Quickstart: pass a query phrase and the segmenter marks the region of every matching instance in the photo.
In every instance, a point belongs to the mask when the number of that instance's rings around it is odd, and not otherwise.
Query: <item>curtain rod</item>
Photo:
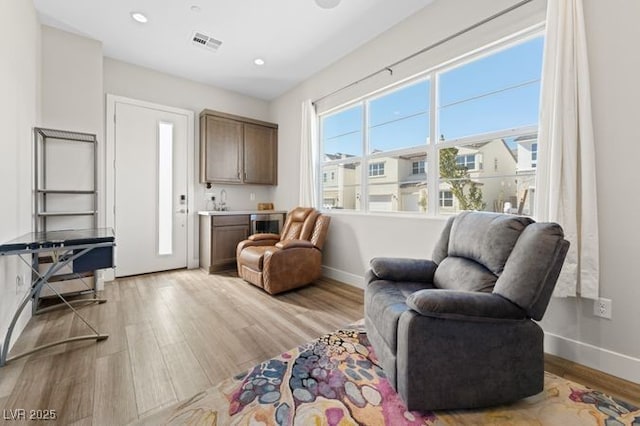
[[[312,101],[313,105],[331,96],[356,85],[381,73],[386,72],[393,73],[393,67],[411,59],[437,47],[451,40],[456,38],[481,26],[500,17],[533,1],[534,0],[523,0],[480,21],[440,40],[408,56],[367,75],[360,79],[346,85]]]

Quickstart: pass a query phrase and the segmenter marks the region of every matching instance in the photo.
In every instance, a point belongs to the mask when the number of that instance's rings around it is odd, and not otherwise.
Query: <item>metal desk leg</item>
[[[8,362],[47,348],[61,344],[83,340],[95,340],[100,341],[108,338],[108,334],[101,334],[90,325],[81,314],[68,303],[64,297],[48,284],[48,280],[59,270],[75,259],[89,252],[93,248],[87,248],[65,259],[64,261],[53,264],[44,275],[40,275],[38,271],[33,270],[38,277],[32,285],[31,290],[21,303],[14,315],[7,331],[0,355],[0,368]],[[8,358],[9,347],[13,331],[18,320],[27,303],[41,290],[45,284],[74,312],[95,334],[72,337],[64,339],[44,345],[42,345],[12,357]],[[24,263],[28,263],[20,256]]]
[[[67,302],[58,303],[44,308],[40,307],[41,296],[39,291],[35,296],[32,308],[34,316],[37,315],[73,305],[82,305],[95,303],[99,304],[106,303],[107,299],[98,297],[95,281],[94,283],[94,287],[92,288],[86,283],[83,277],[78,275],[76,279],[80,280],[87,289],[72,294],[73,296],[89,294],[91,293],[94,297],[74,300],[67,300]],[[93,280],[97,280],[97,273],[94,272]],[[47,284],[47,287],[52,288],[51,284]],[[54,291],[60,299],[61,296]]]

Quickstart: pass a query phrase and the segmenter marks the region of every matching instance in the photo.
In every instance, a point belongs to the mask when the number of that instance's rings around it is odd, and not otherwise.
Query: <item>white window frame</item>
[[[467,170],[476,170],[476,154],[458,154],[456,158],[456,162],[457,164],[467,168]],[[464,160],[463,162],[457,160],[461,158],[465,159]],[[468,161],[470,157],[474,160],[471,162]],[[468,167],[471,163],[474,167]]]
[[[537,165],[538,143],[538,142],[535,142],[531,144],[531,167],[536,169]],[[535,150],[534,148],[535,146]]]
[[[445,208],[454,207],[454,199],[453,194],[451,190],[440,190],[439,193],[439,207],[441,208]],[[447,206],[443,204],[447,201],[451,201],[451,206]],[[444,196],[447,192],[450,196],[446,197]]]
[[[412,162],[412,174],[415,175],[425,174],[426,172],[426,160],[418,160]]]
[[[378,161],[374,162],[370,162],[368,165],[368,177],[372,178],[380,177],[384,177],[385,175],[385,162],[383,161]]]
[[[363,214],[371,213],[368,207],[368,179],[375,176],[369,176],[369,164],[380,158],[426,154],[425,167],[427,179],[428,208],[426,214],[420,214],[419,217],[434,217],[440,215],[440,200],[439,151],[444,148],[459,147],[501,138],[507,138],[520,135],[537,133],[538,129],[537,125],[506,129],[441,141],[438,122],[438,103],[439,75],[453,69],[483,58],[544,35],[545,23],[540,23],[453,59],[445,62],[423,72],[318,114],[319,122],[319,142],[320,158],[324,158],[323,146],[322,123],[323,118],[360,105],[362,109],[362,149],[363,155],[322,162],[318,165],[318,173],[326,166],[337,164],[360,164],[362,172],[360,178],[360,193],[356,194],[361,203],[360,209],[348,210],[350,213]],[[429,125],[429,135],[425,145],[388,151],[369,153],[368,116],[369,103],[373,100],[424,80],[430,80]],[[413,212],[394,211],[387,214],[417,216]],[[322,183],[318,183],[318,201],[322,201],[323,190]],[[427,171],[433,171],[437,176],[430,176]]]

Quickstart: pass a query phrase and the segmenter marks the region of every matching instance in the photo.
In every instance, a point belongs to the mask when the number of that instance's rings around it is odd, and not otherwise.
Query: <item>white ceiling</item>
[[[264,99],[269,100],[280,95],[428,4],[433,0],[344,0],[334,9],[322,9],[310,0],[33,0],[42,23],[101,41],[105,56]],[[216,53],[192,44],[191,37],[195,30],[223,41],[222,47]],[[146,24],[135,22],[129,14],[133,11],[144,11],[150,21]],[[257,57],[265,58],[266,64],[260,68],[252,61]],[[191,6],[199,6],[200,12],[191,11]]]

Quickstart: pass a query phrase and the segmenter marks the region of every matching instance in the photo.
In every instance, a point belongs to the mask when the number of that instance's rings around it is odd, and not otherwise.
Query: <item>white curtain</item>
[[[301,147],[300,154],[300,187],[299,202],[300,206],[309,207],[318,207],[317,186],[318,144],[318,120],[315,107],[311,100],[307,100],[302,103]]]
[[[547,8],[546,34],[542,76],[536,188],[535,195],[537,220],[558,222],[562,226],[571,245],[554,294],[559,297],[580,296],[588,298],[597,298],[599,285],[599,250],[595,156],[586,40],[583,13],[582,0],[549,0]]]

